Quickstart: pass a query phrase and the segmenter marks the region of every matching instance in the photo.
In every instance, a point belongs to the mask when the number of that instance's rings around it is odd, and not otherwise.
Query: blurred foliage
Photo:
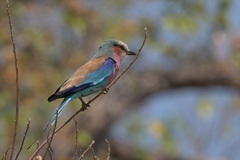
[[[200,119],[205,120],[206,120],[212,117],[214,112],[214,105],[212,104],[210,99],[204,98],[206,99],[201,99],[201,100],[198,105],[197,110],[197,114],[199,115]]]
[[[240,66],[240,29],[234,30],[230,21],[229,12],[234,4],[234,0],[197,1],[193,0],[167,0],[159,1],[155,0],[129,1],[97,1],[91,0],[75,1],[48,1],[28,0],[20,1],[14,0],[10,2],[10,7],[19,63],[20,107],[18,146],[28,120],[32,119],[30,132],[26,141],[28,145],[37,135],[54,111],[54,107],[58,105],[60,101],[49,103],[45,99],[54,92],[56,88],[80,66],[94,55],[99,46],[104,40],[112,38],[124,40],[133,50],[137,50],[142,38],[144,26],[148,28],[148,39],[143,51],[145,55],[149,54],[149,60],[153,56],[163,60],[173,68],[186,63],[194,62],[201,63],[207,61],[216,61],[220,63],[227,61],[230,65]],[[0,82],[0,126],[4,129],[0,130],[0,152],[4,152],[11,142],[13,133],[15,98],[15,76],[14,63],[7,16],[5,6],[5,1],[0,1]],[[153,121],[148,127],[140,121],[142,116],[128,124],[128,130],[133,136],[133,142],[136,146],[136,156],[140,159],[151,159],[143,150],[141,138],[138,133],[142,132],[147,128],[151,136],[160,139],[159,148],[163,153],[174,154],[178,152],[178,146],[171,136],[172,131],[171,127],[172,123],[163,123],[159,121]],[[197,114],[204,119],[212,115],[214,111],[214,106],[208,98],[200,100],[196,108]],[[94,137],[87,131],[82,128],[79,133],[81,147],[87,147]],[[79,103],[74,103],[68,109],[72,113],[79,107]],[[29,156],[29,151],[23,150],[22,160]],[[149,64],[149,68],[144,68],[146,72],[150,69],[154,62]],[[144,64],[146,59],[143,58],[138,64]],[[74,141],[74,131],[69,137]],[[163,65],[162,70],[168,70],[167,66]],[[215,33],[221,34],[214,39]],[[127,82],[131,85],[131,78]],[[30,151],[35,150],[31,147]]]
[[[169,2],[168,1],[167,6],[168,10],[166,8],[164,19],[164,23],[163,23],[167,29],[175,30],[176,32],[180,32],[184,34],[190,34],[197,31],[199,28],[199,27],[204,19],[205,15],[206,17],[205,12],[204,3],[200,2],[201,1],[185,0],[186,1],[178,0],[174,0]],[[175,10],[171,8],[176,8]],[[170,13],[169,11],[170,9],[171,11]],[[177,9],[176,7],[177,5]]]

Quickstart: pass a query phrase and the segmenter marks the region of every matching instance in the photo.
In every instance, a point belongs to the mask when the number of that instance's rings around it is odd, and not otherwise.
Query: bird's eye
[[[115,44],[114,45],[115,47],[119,47],[121,50],[125,51],[125,49],[123,45]]]
[[[101,46],[98,48],[101,49],[103,47]]]
[[[120,48],[123,50],[125,50],[124,46],[121,45]]]

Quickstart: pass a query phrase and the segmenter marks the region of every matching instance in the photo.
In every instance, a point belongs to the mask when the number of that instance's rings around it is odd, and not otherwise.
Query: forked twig
[[[56,109],[56,117],[54,126],[52,134],[46,139],[49,139],[50,137],[50,140],[45,152],[44,157],[43,155],[43,160],[44,160],[48,152],[49,152],[51,158],[51,154],[49,150],[51,148],[51,144],[53,140],[53,136],[54,137],[57,124],[58,114],[58,109]]]
[[[147,36],[147,30],[145,27],[144,30],[145,32],[144,39],[141,46],[138,51],[138,53],[135,57],[131,62],[127,68],[112,82],[108,87],[107,85],[107,89],[108,89],[113,85],[114,85],[119,78],[128,70],[137,59],[139,56],[141,52],[143,47],[145,44]],[[80,109],[76,112],[66,121],[58,128],[56,129],[55,133],[56,133],[60,130],[74,118],[77,114],[86,110],[85,108],[82,108]],[[34,155],[35,157],[36,155],[46,143],[47,141],[46,139],[33,154],[30,158],[31,159],[33,159]],[[102,93],[103,95],[103,91],[98,94],[92,99],[87,103],[88,105],[98,98]]]
[[[85,155],[92,147],[95,142],[93,139],[91,143],[88,147],[79,158],[78,160],[82,160],[82,159]]]
[[[16,81],[16,106],[15,121],[14,130],[14,134],[12,142],[12,148],[10,158],[10,160],[12,160],[14,153],[16,140],[17,130],[18,123],[19,111],[19,106],[18,108],[19,102],[19,92],[18,75],[18,61],[16,51],[14,37],[12,29],[11,17],[9,8],[9,4],[8,0],[6,2],[6,8],[9,22],[10,30],[11,39],[13,47],[14,59],[15,65]]]
[[[107,139],[105,139],[106,142],[108,146],[108,153],[107,160],[110,160],[110,145]]]
[[[15,160],[17,160],[20,153],[21,153],[23,146],[23,145],[25,141],[26,136],[29,129],[30,124],[31,120],[30,118],[27,124],[27,127],[24,134],[20,148],[16,156]]]
[[[73,160],[75,160],[76,156],[77,156],[78,144],[78,125],[76,120],[74,119],[73,119],[75,123],[76,135],[75,139],[76,138],[75,144],[75,148]]]

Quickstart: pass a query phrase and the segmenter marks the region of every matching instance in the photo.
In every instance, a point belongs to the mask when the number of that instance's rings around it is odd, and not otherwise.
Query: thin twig
[[[49,142],[51,138],[50,134],[51,135],[52,135],[51,132],[52,126],[50,126],[50,128],[48,132],[47,137],[50,137],[48,138],[47,139],[47,144],[51,143]],[[49,149],[52,153],[52,150],[51,145]],[[52,133],[53,133],[53,132],[52,131]]]
[[[11,17],[9,8],[9,4],[8,0],[6,2],[6,8],[9,21],[10,31],[12,44],[13,48],[14,58],[15,65],[16,79],[16,105],[15,109],[16,107],[15,119],[14,134],[12,142],[12,148],[10,158],[10,160],[12,160],[14,153],[16,140],[17,130],[18,123],[19,111],[19,106],[18,108],[19,102],[19,92],[18,75],[18,61],[16,52],[15,45],[14,37],[12,29]]]
[[[107,160],[110,160],[110,145],[107,139],[105,139],[106,142],[108,146],[108,153]]]
[[[88,147],[79,158],[78,160],[82,160],[82,159],[85,155],[92,147],[92,146],[95,142],[93,139],[91,143]]]
[[[36,142],[37,148],[36,149],[40,148],[39,147],[39,141]]]
[[[27,124],[27,127],[24,134],[20,148],[16,156],[15,160],[17,160],[20,153],[21,153],[23,146],[23,145],[25,141],[26,136],[29,129],[30,124],[31,120],[30,118]]]
[[[7,154],[10,148],[12,148],[12,146],[9,146],[5,153],[4,154],[2,160],[6,160]]]
[[[50,149],[48,149],[49,156],[51,160],[52,160],[52,157]]]
[[[85,110],[82,108],[80,109],[66,121],[57,129],[56,128],[55,134],[59,131],[67,124],[80,112],[83,112]],[[47,142],[47,140],[45,140],[39,147],[36,151],[35,149],[35,151],[30,158],[31,159],[33,159],[37,154],[43,147]],[[49,136],[48,138],[50,138]]]
[[[97,160],[98,158],[99,157],[95,156],[95,153],[93,148],[91,148],[91,150],[94,160]]]
[[[78,144],[78,125],[76,120],[74,119],[73,119],[75,123],[76,135],[75,148],[73,160],[75,160],[76,156],[77,156]]]
[[[138,53],[134,59],[133,59],[129,65],[115,80],[107,87],[108,89],[114,84],[115,84],[118,79],[128,70],[137,59],[141,52],[143,47],[145,44],[147,36],[147,29],[145,28],[144,27],[145,33],[144,39],[140,48],[139,49]],[[77,114],[86,110],[85,108],[81,108],[76,112],[66,121],[58,128],[56,129],[55,134],[59,131],[74,118]],[[47,140],[45,140],[39,147],[36,151],[35,149],[35,151],[30,158],[31,159],[33,159],[45,144],[46,144]],[[94,101],[96,99],[102,94],[104,93],[102,92],[101,92],[98,94],[92,99],[87,103],[88,105]]]
[[[54,126],[53,131],[51,135],[50,137],[49,135],[50,139],[50,140],[46,149],[45,153],[43,157],[43,160],[44,160],[48,152],[49,152],[51,158],[51,154],[49,150],[51,148],[51,144],[53,140],[53,136],[54,138],[56,128],[58,116],[58,109],[56,109],[56,117]],[[49,139],[48,137],[47,140]]]

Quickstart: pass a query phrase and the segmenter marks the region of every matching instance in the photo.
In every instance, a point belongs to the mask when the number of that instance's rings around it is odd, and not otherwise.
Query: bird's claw
[[[90,107],[90,105],[84,102],[82,102],[82,108],[83,110],[87,110],[88,107]]]
[[[103,88],[102,91],[103,94],[107,94],[109,90],[109,88]]]
[[[91,106],[89,104],[84,102],[84,100],[80,97],[78,97],[79,99],[82,103],[82,108],[83,110],[87,110],[88,106],[89,107]]]

